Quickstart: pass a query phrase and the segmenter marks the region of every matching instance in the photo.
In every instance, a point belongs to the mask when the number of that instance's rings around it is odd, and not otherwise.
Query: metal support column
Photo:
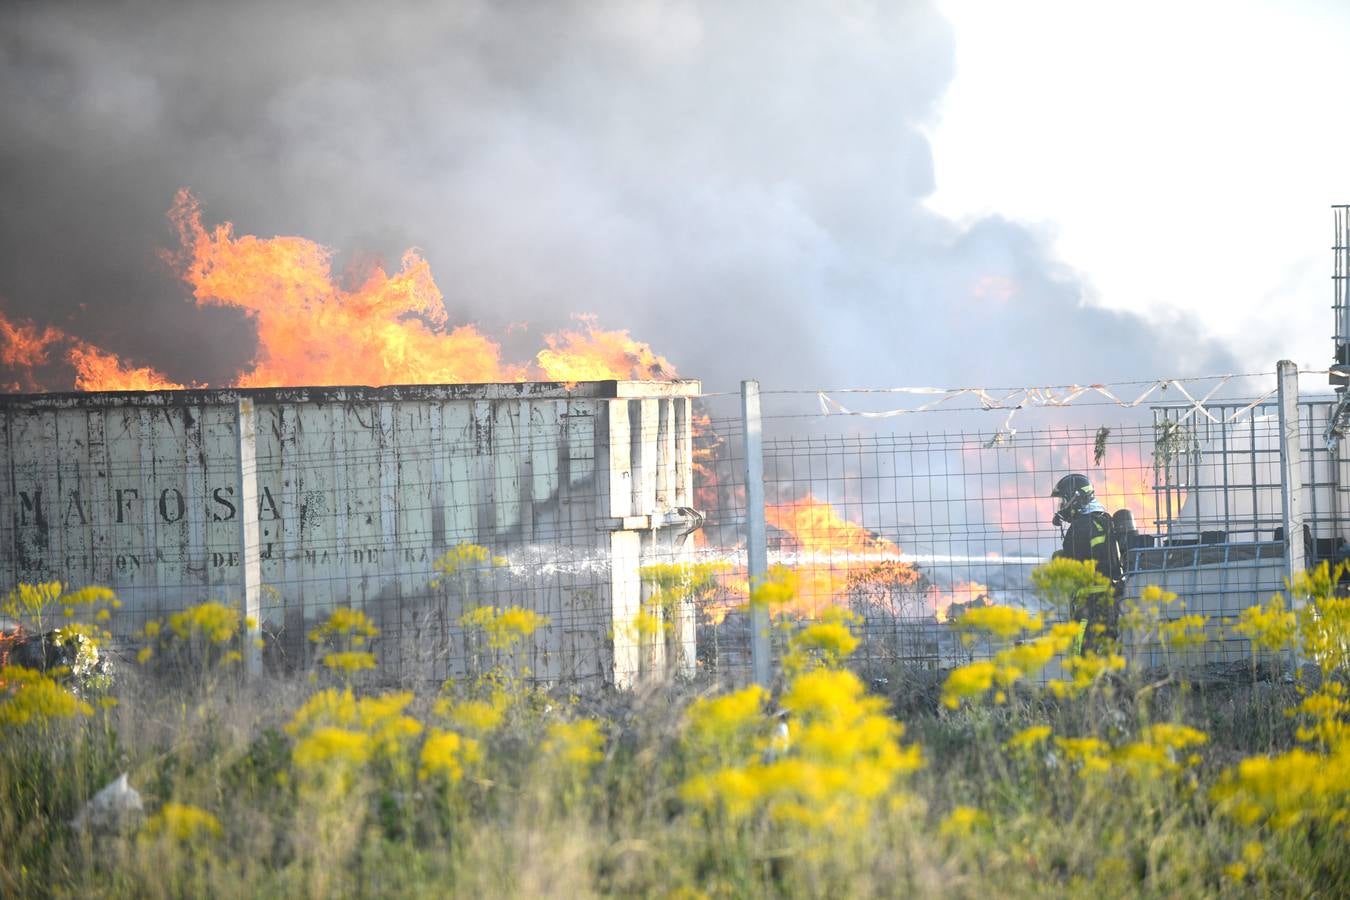
[[[766,605],[753,601],[757,587],[762,584],[767,574],[767,547],[766,536],[762,429],[761,424],[759,385],[756,380],[742,381],[742,404],[745,462],[748,577],[751,593],[751,650],[754,682],[768,688],[772,679],[772,670],[769,611]]]

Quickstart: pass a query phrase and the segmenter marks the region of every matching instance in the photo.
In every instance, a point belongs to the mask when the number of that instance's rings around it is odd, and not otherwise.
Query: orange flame
[[[75,388],[83,391],[106,390],[105,385],[116,385],[116,390],[139,391],[178,390],[184,387],[149,367],[134,367],[122,362],[116,356],[86,342],[74,339],[67,356],[76,369]]]
[[[199,201],[181,189],[169,214],[179,231],[182,250],[176,260],[199,305],[221,305],[245,310],[257,328],[258,346],[252,369],[238,377],[239,386],[488,382],[523,378],[520,368],[502,366],[499,346],[468,325],[448,330],[443,298],[431,274],[429,264],[415,249],[405,252],[399,270],[391,275],[375,264],[353,289],[345,289],[333,279],[331,250],[305,238],[287,236],[264,239],[249,235],[235,237],[232,224],[225,222],[208,231],[203,225]]]
[[[780,504],[765,504],[766,523],[779,531],[778,550],[786,555],[798,578],[799,596],[791,611],[809,614],[829,605],[849,605],[855,592],[868,593],[881,588],[885,594],[894,589],[911,593],[922,577],[914,566],[901,560],[902,551],[899,546],[844,517],[831,505],[809,494],[796,500]],[[910,610],[910,614],[920,614],[921,610]]]
[[[0,313],[0,365],[19,376],[16,380],[4,384],[4,391],[39,390],[39,384],[33,373],[35,368],[48,363],[48,349],[66,336],[59,329],[49,326],[40,331],[33,322],[12,321]]]
[[[990,591],[986,585],[971,581],[957,583],[948,592],[932,587],[929,598],[933,606],[938,622],[948,622],[951,606],[966,606],[976,604],[988,604],[990,597]]]
[[[593,316],[577,316],[585,330],[565,330],[544,337],[547,347],[536,355],[537,366],[549,380],[568,382],[630,378],[637,380],[660,380],[674,378],[675,370],[669,361],[655,353],[648,344],[633,341],[625,331],[606,331],[598,329]]]
[[[663,380],[678,377],[674,365],[625,331],[600,329],[592,317],[578,317],[579,325],[544,337],[545,347],[530,363],[504,363],[499,344],[469,324],[452,325],[426,259],[415,249],[408,250],[392,274],[375,263],[346,279],[334,278],[331,250],[303,237],[237,235],[229,222],[206,228],[199,201],[185,189],[178,192],[168,215],[179,233],[180,249],[164,255],[190,287],[196,303],[241,309],[255,325],[258,344],[251,364],[232,381],[236,387],[516,381],[534,378],[572,382],[587,380]],[[49,326],[40,331],[32,322],[12,322],[0,314],[0,363],[19,376],[6,390],[43,389],[33,370],[47,362],[48,347],[65,344],[64,358],[75,370],[74,386],[81,390],[157,390],[183,387],[154,368],[128,363],[111,352]]]

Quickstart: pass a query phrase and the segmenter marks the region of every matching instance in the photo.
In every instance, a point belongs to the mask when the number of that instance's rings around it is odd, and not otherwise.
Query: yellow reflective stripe
[[[1090,547],[1096,547],[1104,543],[1106,539],[1106,530],[1102,523],[1094,520],[1093,524],[1096,535],[1091,538],[1090,543]]]

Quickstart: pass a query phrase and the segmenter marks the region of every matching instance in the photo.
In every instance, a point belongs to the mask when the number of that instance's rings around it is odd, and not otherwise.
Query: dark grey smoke
[[[963,228],[926,210],[935,168],[924,132],[953,73],[953,34],[930,3],[683,2],[305,3],[59,2],[9,2],[0,13],[0,308],[61,327],[187,381],[225,382],[253,353],[249,324],[231,310],[197,309],[155,252],[174,241],[164,213],[180,185],[201,197],[208,222],[231,219],[244,234],[302,234],[349,253],[377,252],[394,261],[408,244],[425,250],[455,320],[480,322],[490,334],[525,319],[539,331],[562,324],[572,312],[595,312],[606,327],[626,327],[714,389],[757,376],[768,388],[880,384],[1056,383],[1231,370],[1234,362],[1190,321],[1166,329],[1085,304],[1083,282],[1025,228],[994,217]]]

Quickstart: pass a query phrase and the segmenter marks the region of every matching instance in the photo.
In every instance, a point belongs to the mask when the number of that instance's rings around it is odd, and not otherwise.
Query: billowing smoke
[[[200,197],[209,220],[230,219],[241,233],[305,235],[339,250],[345,263],[371,253],[395,262],[408,245],[422,248],[454,322],[474,322],[504,340],[509,324],[526,321],[536,330],[558,327],[573,313],[596,313],[603,327],[626,328],[714,390],[754,376],[768,386],[1056,383],[1232,370],[1234,363],[1189,320],[1164,328],[1090,305],[1080,276],[1049,257],[1044,241],[1018,223],[995,218],[958,225],[923,206],[938,177],[926,137],[953,71],[953,33],[929,2],[692,2],[641,0],[535,3],[46,1],[10,3],[0,15],[0,191],[0,310],[68,331],[184,383],[227,383],[254,355],[251,325],[237,309],[199,308],[159,252],[176,241],[164,212],[184,185]]]

